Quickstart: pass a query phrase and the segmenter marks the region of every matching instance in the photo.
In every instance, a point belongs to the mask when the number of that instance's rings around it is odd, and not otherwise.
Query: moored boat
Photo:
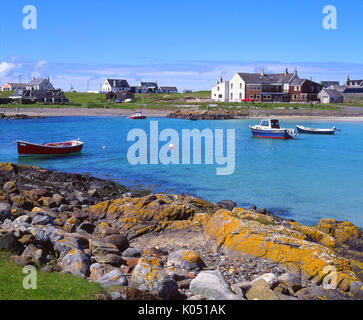
[[[250,130],[251,130],[253,136],[261,138],[282,139],[291,139],[296,137],[297,135],[294,129],[286,128],[281,128],[279,122],[279,120],[275,119],[269,119],[267,120],[262,120],[260,124],[261,125],[250,126]]]
[[[314,134],[326,134],[331,135],[335,134],[336,129],[337,131],[336,127],[334,127],[330,129],[309,128],[303,126],[297,125],[296,124],[297,130],[299,133]]]
[[[142,115],[142,113],[140,112],[139,112],[135,113],[136,114],[130,116],[130,119],[138,120],[142,119],[146,119],[146,116]]]
[[[83,147],[84,143],[79,140],[71,140],[71,141],[52,143],[36,144],[23,141],[17,141],[18,156],[49,156],[68,155],[73,154],[80,153]]]

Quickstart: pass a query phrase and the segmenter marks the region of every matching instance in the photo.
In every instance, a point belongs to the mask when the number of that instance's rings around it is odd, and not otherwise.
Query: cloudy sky
[[[363,0],[351,0],[348,6],[346,1],[340,0],[269,1],[263,0],[256,2],[240,0],[231,0],[223,2],[213,0],[155,1],[110,0],[106,2],[98,0],[83,1],[1,0],[2,6],[0,13],[0,83],[9,82],[28,81],[33,77],[50,77],[55,86],[68,91],[71,86],[80,91],[86,90],[88,81],[90,90],[98,90],[107,77],[127,79],[131,85],[141,80],[157,80],[160,85],[173,85],[181,89],[208,90],[222,73],[227,80],[236,72],[256,72],[263,67],[266,72],[282,72],[287,67],[292,71],[296,66],[300,77],[312,78],[316,81],[327,80],[338,80],[344,82],[349,72],[351,78],[363,78],[363,39],[360,22],[363,12]],[[324,29],[323,24],[325,16],[322,9],[327,5],[335,5],[337,12],[337,29]],[[23,28],[23,20],[28,15],[23,13],[24,5],[33,5],[37,11],[36,30]]]

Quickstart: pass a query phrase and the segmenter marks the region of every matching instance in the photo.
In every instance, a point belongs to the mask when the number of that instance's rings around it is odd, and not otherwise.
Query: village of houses
[[[281,73],[267,73],[262,69],[257,73],[237,73],[227,82],[222,77],[212,86],[210,101],[229,103],[241,102],[280,103],[316,104],[343,103],[346,97],[356,97],[363,100],[363,80],[350,80],[349,74],[345,83],[341,85],[338,81],[327,81],[315,82],[310,79],[303,79],[299,77],[297,69],[291,72],[287,68]],[[33,79],[28,83],[5,83],[0,87],[0,91],[13,91],[7,99],[0,98],[2,104],[18,102],[23,104],[32,103],[63,104],[69,102],[62,89],[55,89],[49,77],[44,79]],[[157,81],[144,82],[140,81],[137,86],[130,86],[128,81],[124,79],[106,79],[101,89],[98,93],[105,94],[108,101],[113,101],[119,103],[132,101],[135,94],[169,94],[178,93],[178,88],[170,86],[159,86]],[[184,90],[183,93],[189,93],[191,90]]]

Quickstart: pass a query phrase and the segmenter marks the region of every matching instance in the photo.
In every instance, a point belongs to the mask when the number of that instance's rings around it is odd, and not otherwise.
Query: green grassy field
[[[26,275],[22,273],[23,268],[20,266],[10,261],[9,254],[4,252],[0,251],[0,300],[96,300],[98,295],[104,294],[104,290],[97,284],[88,282],[89,281],[67,274],[37,272],[37,289],[24,290],[23,285],[23,280]]]
[[[272,109],[279,108],[295,108],[314,109],[337,110],[341,108],[337,105],[327,105],[315,104],[317,105],[301,104],[271,103],[241,103],[207,102],[204,100],[210,98],[212,92],[208,91],[197,91],[199,92],[171,94],[136,94],[134,101],[127,103],[121,103],[107,102],[105,94],[91,93],[67,92],[64,95],[69,99],[70,103],[66,105],[51,105],[37,104],[23,105],[17,104],[5,105],[1,105],[2,108],[34,108],[38,107],[55,108],[102,108],[123,109],[136,110],[145,108],[150,109],[168,109],[172,110],[177,108],[190,107],[195,107],[203,109],[211,108],[226,109],[239,107]],[[1,92],[0,97],[8,97],[12,92]],[[363,106],[358,103],[351,105],[358,106]]]

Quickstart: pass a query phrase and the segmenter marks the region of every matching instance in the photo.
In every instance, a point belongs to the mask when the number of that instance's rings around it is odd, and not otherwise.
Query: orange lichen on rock
[[[316,227],[319,230],[335,238],[338,243],[344,243],[349,240],[358,239],[361,235],[362,232],[360,228],[349,222],[345,221],[341,222],[333,219],[321,219],[319,223]]]
[[[204,230],[208,235],[216,240],[218,245],[242,254],[246,254],[267,259],[287,266],[293,271],[300,272],[309,279],[322,275],[321,280],[327,275],[323,274],[328,266],[333,266],[337,272],[338,278],[338,286],[343,290],[348,290],[350,282],[359,280],[352,270],[352,265],[350,261],[340,256],[331,249],[319,243],[305,240],[307,236],[299,230],[289,228],[285,225],[277,225],[260,223],[256,221],[248,219],[244,219],[243,215],[225,210],[219,210],[209,221]]]

